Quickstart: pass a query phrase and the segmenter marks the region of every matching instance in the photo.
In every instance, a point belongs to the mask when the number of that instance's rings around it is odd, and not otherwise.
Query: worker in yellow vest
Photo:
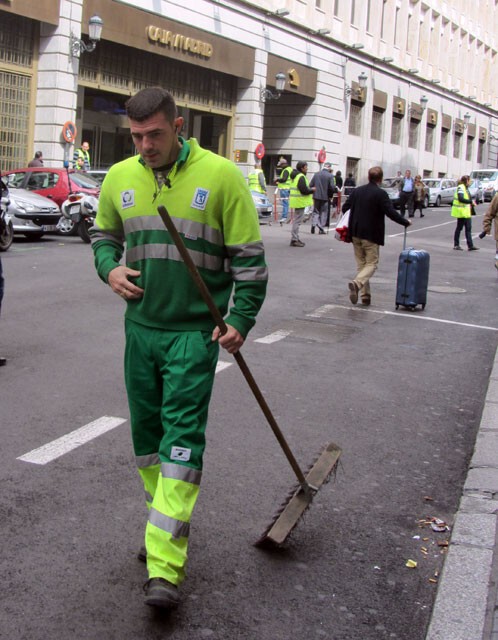
[[[305,208],[313,204],[313,200],[312,196],[315,190],[315,186],[310,188],[306,174],[308,167],[307,162],[303,161],[297,161],[296,168],[291,174],[290,201],[290,207],[294,209],[294,215],[291,233],[291,239],[290,246],[297,247],[304,247],[305,243],[300,240],[299,235],[299,228],[304,216]]]
[[[462,250],[459,242],[462,229],[465,229],[465,235],[468,248],[469,251],[474,251],[479,249],[473,243],[471,227],[472,226],[471,219],[473,203],[472,199],[468,191],[469,176],[465,175],[459,179],[457,189],[454,196],[451,212],[451,216],[457,218],[457,224],[454,235],[454,250]]]
[[[248,174],[248,184],[251,191],[255,191],[261,193],[266,194],[266,183],[264,175],[260,164],[256,163],[252,172]]]

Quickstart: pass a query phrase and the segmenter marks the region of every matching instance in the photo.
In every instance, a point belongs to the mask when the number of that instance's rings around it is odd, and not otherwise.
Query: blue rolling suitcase
[[[413,311],[419,303],[424,310],[427,300],[427,295],[430,259],[429,253],[423,250],[416,250],[413,248],[405,248],[406,244],[406,228],[405,230],[403,250],[399,257],[398,271],[396,293],[396,311],[401,305]]]

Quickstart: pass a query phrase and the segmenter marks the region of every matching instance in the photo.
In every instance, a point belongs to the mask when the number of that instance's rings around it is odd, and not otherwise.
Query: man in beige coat
[[[480,237],[486,235],[490,235],[493,219],[494,221],[494,236],[496,243],[496,247],[495,266],[498,270],[498,221],[497,217],[498,213],[498,194],[496,194],[492,200],[486,213],[483,219],[483,231]]]

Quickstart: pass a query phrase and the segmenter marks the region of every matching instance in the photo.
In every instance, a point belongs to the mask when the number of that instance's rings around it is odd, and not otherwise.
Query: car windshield
[[[489,180],[489,181],[498,179],[498,171],[494,170],[481,170],[479,171],[475,171],[471,172],[470,177],[471,179],[482,180]]]
[[[87,175],[77,172],[73,172],[75,173],[70,173],[71,181],[75,183],[79,187],[90,189],[98,189],[100,186],[98,182],[93,178]]]
[[[430,188],[436,188],[440,187],[441,183],[441,181],[437,180],[425,180],[423,181],[426,186]]]
[[[387,188],[391,188],[395,187],[396,183],[396,180],[394,179],[387,179],[383,180],[380,186],[385,189]]]

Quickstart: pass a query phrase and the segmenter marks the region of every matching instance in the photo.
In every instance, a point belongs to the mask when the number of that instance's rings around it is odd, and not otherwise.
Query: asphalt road
[[[299,462],[306,469],[327,442],[336,442],[343,450],[337,476],[321,490],[284,549],[269,554],[252,546],[294,483],[293,474],[237,366],[227,353],[220,358],[229,365],[217,374],[210,415],[202,490],[192,523],[189,565],[182,607],[169,617],[156,614],[142,603],[145,568],[136,558],[146,517],[140,483],[134,467],[122,373],[122,301],[99,281],[93,269],[91,250],[78,239],[47,236],[39,243],[18,239],[2,257],[7,287],[0,326],[0,353],[10,360],[0,371],[2,453],[0,507],[0,637],[19,640],[75,639],[288,640],[323,638],[334,640],[423,639],[430,617],[448,533],[435,533],[424,521],[435,516],[451,525],[474,444],[490,370],[498,341],[498,275],[494,267],[494,241],[476,239],[481,252],[453,252],[449,206],[431,210],[410,229],[408,242],[431,253],[430,291],[426,309],[413,312],[393,309],[397,260],[402,244],[402,228],[390,222],[379,269],[372,282],[372,307],[351,307],[346,283],[354,274],[353,249],[330,236],[311,235],[305,224],[301,236],[307,247],[290,248],[289,226],[262,226],[271,274],[267,301],[242,351]],[[120,418],[126,421],[43,465],[18,459],[105,416]],[[481,205],[473,229],[477,235],[485,206]],[[53,456],[62,451],[60,442],[52,447]],[[418,562],[416,569],[405,566],[408,559]]]

